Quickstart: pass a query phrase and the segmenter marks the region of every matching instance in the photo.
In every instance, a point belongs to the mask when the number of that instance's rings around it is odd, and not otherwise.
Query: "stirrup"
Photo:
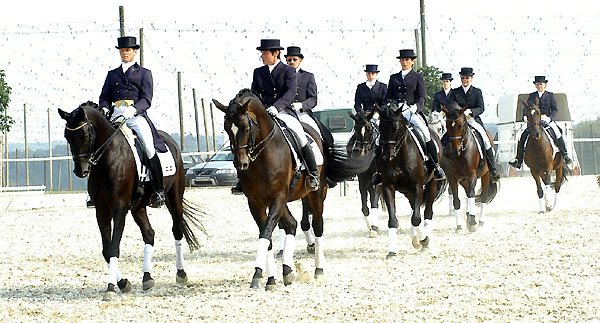
[[[154,192],[151,197],[151,201],[149,206],[152,208],[160,208],[165,202],[165,200],[164,193],[161,191],[157,192]]]
[[[232,185],[231,189],[231,193],[235,195],[239,195],[243,194],[243,189],[242,191],[241,183],[239,179],[236,179],[234,183]]]
[[[308,179],[307,183],[306,181],[306,186],[309,190],[310,191],[316,191],[318,190],[320,185],[318,177],[309,174]]]
[[[442,168],[441,168],[438,163],[434,164],[434,175],[436,180],[442,180],[446,179],[445,173],[444,172]]]
[[[517,169],[520,169],[522,167],[522,163],[520,163],[516,158],[508,162],[509,165]]]
[[[95,206],[89,195],[88,194],[86,201],[86,207],[89,208],[95,208]]]
[[[378,185],[382,183],[381,178],[381,173],[377,172],[373,174],[372,179],[372,185],[374,186]]]
[[[564,164],[566,165],[570,165],[572,163],[572,159],[571,159],[567,156],[569,155],[563,154]]]

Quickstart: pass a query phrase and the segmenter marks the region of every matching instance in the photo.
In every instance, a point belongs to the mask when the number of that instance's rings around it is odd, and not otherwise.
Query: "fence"
[[[82,191],[87,189],[87,179],[82,179],[72,175],[72,156],[61,156],[59,157],[10,158],[6,159],[0,159],[4,173],[2,177],[4,182],[0,187],[0,192],[7,191],[42,190],[53,191]],[[573,143],[577,156],[581,175],[600,174],[600,147],[598,143],[600,138],[574,138]],[[209,152],[184,152],[181,156],[200,156],[204,158],[214,155],[214,151]],[[508,143],[505,140],[501,143]],[[515,144],[517,142],[508,142]]]

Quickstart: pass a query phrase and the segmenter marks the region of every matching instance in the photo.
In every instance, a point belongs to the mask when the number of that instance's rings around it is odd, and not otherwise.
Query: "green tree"
[[[429,115],[431,110],[431,106],[435,93],[441,90],[442,88],[440,79],[442,71],[437,68],[433,66],[426,66],[421,68],[416,71],[423,74],[426,87],[426,103],[424,107],[424,111],[425,115]]]
[[[8,115],[5,116],[6,110],[10,101],[10,95],[12,90],[5,81],[6,76],[4,70],[0,70],[0,132],[9,131],[12,124],[14,124],[14,120]]]

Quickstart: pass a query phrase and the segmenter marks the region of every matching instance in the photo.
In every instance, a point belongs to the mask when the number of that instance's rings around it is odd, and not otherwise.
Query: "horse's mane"
[[[241,90],[238,93],[231,102],[240,103],[244,98],[249,97],[258,99],[264,106],[264,102],[261,95],[252,89],[245,88]]]
[[[94,111],[99,113],[102,116],[114,126],[116,125],[112,122],[111,122],[109,117],[97,103],[90,101],[86,101],[88,102],[81,103],[78,108],[79,109],[89,108],[90,109]]]

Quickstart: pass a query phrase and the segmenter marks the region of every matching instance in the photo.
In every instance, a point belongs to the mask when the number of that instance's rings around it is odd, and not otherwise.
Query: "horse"
[[[388,252],[387,259],[395,257],[398,251],[397,240],[397,234],[398,222],[396,216],[395,191],[399,191],[408,199],[412,209],[411,216],[411,234],[412,244],[415,249],[425,249],[429,246],[432,221],[433,217],[433,203],[439,198],[446,187],[447,183],[446,179],[438,181],[434,180],[433,167],[426,167],[417,140],[408,129],[412,127],[402,114],[402,109],[392,104],[384,108],[376,108],[380,115],[380,149],[376,156],[377,166],[382,175],[382,191],[388,212]],[[438,161],[444,161],[439,138],[432,130],[428,128],[432,138],[440,148],[438,152]],[[425,203],[424,221],[421,217],[421,205]]]
[[[459,215],[460,201],[458,194],[458,183],[464,188],[467,196],[466,225],[469,232],[476,232],[478,225],[483,226],[484,206],[492,201],[498,192],[498,184],[492,182],[490,173],[486,161],[481,158],[475,138],[468,125],[467,118],[464,113],[466,107],[460,108],[456,103],[452,103],[447,106],[441,106],[446,116],[446,126],[449,139],[449,144],[445,148],[445,157],[442,167],[446,173],[449,184],[449,199],[452,203],[450,214],[456,217],[456,232],[462,231],[462,222]],[[481,179],[481,189],[479,193],[475,194],[477,179]],[[475,207],[477,203],[479,207],[479,224],[475,217]],[[488,138],[492,141],[490,134],[486,130]]]
[[[359,191],[361,196],[361,208],[369,233],[369,237],[376,237],[379,232],[377,224],[377,219],[379,216],[379,200],[381,196],[381,186],[372,184],[372,177],[377,171],[377,166],[374,157],[369,167],[365,172],[358,174]],[[379,127],[372,118],[375,113],[366,114],[363,110],[356,114],[349,111],[347,112],[354,121],[353,134],[349,140],[346,148],[349,156],[356,154],[362,156],[374,151],[379,133]],[[370,209],[367,204],[367,197],[369,201]]]
[[[565,164],[562,154],[558,153],[554,155],[551,143],[551,139],[543,128],[543,124],[541,120],[541,114],[538,103],[527,102],[523,102],[524,108],[524,112],[527,118],[527,126],[530,132],[524,154],[524,162],[530,168],[530,172],[536,183],[539,205],[539,213],[549,212],[553,210],[556,204],[557,197],[563,182],[566,181],[566,176],[569,170]],[[555,182],[551,182],[553,170],[556,171]],[[552,185],[554,185],[555,196],[552,199]],[[545,187],[541,185],[541,181],[545,183]],[[546,131],[553,131],[549,129]]]
[[[153,287],[154,281],[151,275],[152,269],[152,251],[154,243],[154,233],[146,212],[146,207],[149,203],[152,190],[148,185],[141,187],[138,179],[134,157],[126,138],[120,130],[124,126],[124,122],[119,125],[114,125],[95,103],[88,101],[69,113],[58,108],[59,116],[66,121],[64,136],[69,144],[73,157],[75,175],[81,178],[88,177],[88,192],[96,208],[96,218],[100,230],[102,243],[102,254],[108,265],[108,286],[103,296],[104,300],[110,301],[117,298],[115,284],[123,294],[131,291],[131,284],[128,279],[122,277],[118,267],[118,260],[120,253],[120,244],[124,228],[127,212],[131,211],[134,220],[139,227],[145,244],[142,283],[143,290],[148,290]],[[184,260],[181,245],[182,237],[185,237],[191,251],[198,249],[200,245],[194,233],[191,229],[190,223],[205,231],[198,217],[203,213],[199,208],[183,198],[185,186],[185,173],[180,152],[176,143],[168,134],[159,131],[175,160],[176,170],[175,174],[164,178],[166,204],[173,221],[172,231],[175,239],[176,270],[176,282],[184,285],[187,281],[187,275],[184,269]]]
[[[435,132],[441,139],[442,135],[446,132],[446,125],[444,115],[442,112],[436,111],[432,111],[429,115],[427,121],[430,128],[435,131]]]
[[[271,238],[275,226],[281,221],[286,234],[283,256],[283,281],[286,286],[292,284],[295,277],[292,267],[297,223],[287,207],[286,202],[306,198],[313,214],[312,225],[315,236],[315,279],[323,279],[325,261],[323,247],[323,205],[327,192],[326,177],[330,180],[337,182],[350,178],[368,167],[370,161],[368,156],[355,164],[334,149],[324,149],[320,139],[314,130],[304,125],[304,130],[317,144],[324,157],[324,164],[319,167],[320,185],[317,191],[309,191],[305,184],[307,177],[305,170],[296,175],[291,151],[286,140],[286,136],[279,126],[280,120],[271,116],[257,95],[249,89],[242,89],[230,103],[226,106],[213,99],[215,106],[225,114],[224,129],[228,135],[234,156],[234,165],[248,201],[249,209],[259,229],[259,235],[254,272],[250,288],[260,288],[263,283],[263,271],[266,271],[267,279],[265,290],[276,289],[274,255]],[[303,212],[302,222],[308,223],[307,212]]]

